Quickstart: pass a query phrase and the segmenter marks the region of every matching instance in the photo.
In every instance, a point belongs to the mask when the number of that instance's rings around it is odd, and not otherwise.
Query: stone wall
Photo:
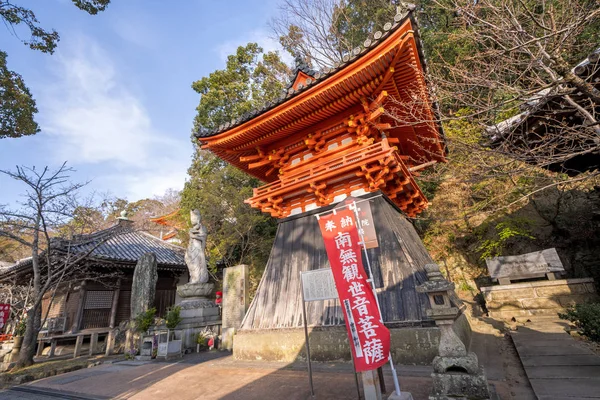
[[[506,320],[514,319],[518,321],[523,321],[538,316],[556,316],[557,312],[562,312],[569,304],[582,303],[599,299],[594,284],[594,280],[590,278],[584,279],[572,279],[548,281],[540,281],[484,287],[481,290],[485,299],[487,308],[491,317]]]
[[[235,359],[246,360],[256,360],[289,362],[306,360],[304,328],[287,328],[283,329],[255,330],[239,330],[234,337],[233,354]],[[406,327],[390,329],[392,344],[392,355],[395,363],[408,364],[429,365],[437,354],[440,334],[438,327]],[[312,361],[351,361],[347,332],[344,326],[309,328],[309,338]],[[469,348],[470,336],[470,327],[466,318],[462,314],[455,323],[454,330]]]

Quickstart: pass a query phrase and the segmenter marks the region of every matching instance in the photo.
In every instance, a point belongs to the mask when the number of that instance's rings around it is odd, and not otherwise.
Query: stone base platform
[[[548,281],[538,281],[485,287],[481,288],[490,317],[505,320],[515,319],[520,322],[537,317],[556,317],[557,313],[562,312],[571,304],[582,303],[599,299],[592,277],[584,279],[568,279]]]
[[[306,361],[304,328],[295,328],[260,330],[241,330],[236,333],[233,339],[233,355],[235,359],[244,360],[259,360],[285,362]],[[438,327],[403,327],[390,329],[392,345],[392,355],[395,363],[406,364],[429,365],[437,354],[440,335]],[[309,340],[311,352],[311,361],[351,361],[350,348],[348,342],[348,336],[344,326],[333,326],[329,327],[317,327],[309,328]],[[471,331],[467,318],[462,315],[454,323],[454,330],[467,346],[470,342]]]

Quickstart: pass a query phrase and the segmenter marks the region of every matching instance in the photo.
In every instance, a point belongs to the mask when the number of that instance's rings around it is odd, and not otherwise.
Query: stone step
[[[559,379],[551,378],[549,379],[530,379],[530,382],[535,392],[538,397],[546,396],[563,397],[574,399],[600,398],[600,379]]]
[[[517,349],[521,357],[538,356],[558,356],[581,355],[590,355],[595,356],[591,351],[585,348],[580,347],[568,344],[565,344],[558,346],[554,344],[550,346],[545,346],[535,347],[527,345],[518,345]]]
[[[524,367],[549,366],[600,366],[600,358],[595,355],[585,354],[583,355],[557,356],[537,356],[521,357],[521,360]]]
[[[582,379],[583,378],[596,378],[600,377],[600,365],[575,365],[568,368],[561,366],[539,366],[530,369],[527,374],[530,379],[557,378]]]

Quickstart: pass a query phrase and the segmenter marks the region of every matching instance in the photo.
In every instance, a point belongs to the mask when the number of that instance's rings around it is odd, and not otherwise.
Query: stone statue
[[[185,256],[185,261],[189,271],[190,278],[189,284],[207,283],[209,279],[208,271],[206,261],[205,253],[207,233],[206,229],[201,222],[201,216],[199,210],[195,209],[190,212],[190,216],[192,227],[189,231],[189,242]]]
[[[205,253],[207,234],[206,227],[202,226],[200,213],[198,209],[190,211],[190,216],[192,227],[189,231],[189,243],[185,255],[185,262],[188,268],[190,279],[188,283],[177,287],[178,294],[183,298],[191,301],[187,301],[182,302],[181,306],[184,310],[188,307],[197,307],[200,305],[214,307],[214,302],[206,298],[213,290],[214,284],[209,282],[209,275],[206,260]]]

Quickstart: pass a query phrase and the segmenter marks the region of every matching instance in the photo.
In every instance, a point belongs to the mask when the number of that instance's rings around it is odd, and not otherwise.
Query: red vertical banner
[[[385,364],[390,353],[390,332],[384,325],[371,287],[367,281],[368,277],[362,263],[360,240],[353,211],[345,209],[334,214],[319,217],[319,223],[328,257],[332,270],[339,298],[343,310],[351,348],[354,358],[356,371],[361,372],[375,369]]]
[[[10,315],[10,305],[8,304],[0,304],[0,329],[2,329],[5,325]]]

